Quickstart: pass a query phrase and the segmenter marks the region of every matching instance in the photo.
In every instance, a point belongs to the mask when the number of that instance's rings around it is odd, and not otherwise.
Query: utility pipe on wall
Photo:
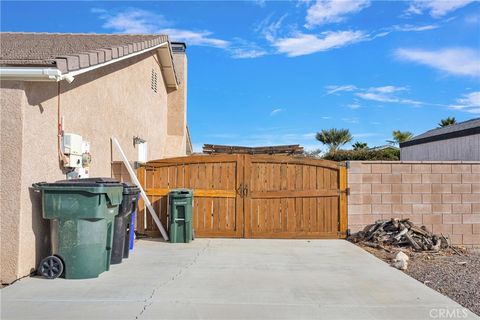
[[[121,147],[119,143],[115,137],[111,137],[112,142],[115,146],[121,157],[124,164],[128,171],[132,181],[139,187],[141,195],[152,217],[161,233],[164,240],[168,242],[169,238],[151,203],[146,194],[138,179]]]

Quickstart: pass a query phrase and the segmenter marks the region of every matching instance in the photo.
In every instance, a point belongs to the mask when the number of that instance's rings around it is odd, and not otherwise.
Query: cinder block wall
[[[350,195],[348,199],[348,208],[349,228],[354,232],[361,230],[368,224],[372,223],[379,219],[386,219],[394,217],[403,218],[409,218],[413,223],[425,225],[428,229],[438,234],[442,233],[449,236],[453,244],[462,245],[467,247],[480,246],[480,162],[457,162],[397,161],[393,162],[381,161],[350,161],[348,173],[348,185],[350,189]]]

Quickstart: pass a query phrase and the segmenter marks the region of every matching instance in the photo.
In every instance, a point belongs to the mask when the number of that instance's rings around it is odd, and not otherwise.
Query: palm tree
[[[355,150],[362,150],[367,148],[368,147],[367,143],[365,143],[357,141],[358,142],[355,142],[352,146],[354,151]]]
[[[455,117],[448,117],[444,119],[443,119],[438,123],[439,127],[444,127],[456,124],[457,123]]]
[[[333,154],[337,151],[339,147],[351,141],[353,138],[349,130],[347,129],[339,129],[334,128],[330,129],[323,129],[316,134],[316,139],[329,147],[329,153]]]
[[[388,143],[396,145],[409,140],[413,137],[413,133],[406,131],[394,130],[392,133],[392,140],[387,140]]]

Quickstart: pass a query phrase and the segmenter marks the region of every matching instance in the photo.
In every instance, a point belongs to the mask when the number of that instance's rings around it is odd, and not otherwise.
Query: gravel
[[[460,255],[449,249],[440,253],[417,253],[410,250],[400,250],[409,255],[408,268],[405,273],[433,289],[457,302],[474,313],[480,316],[480,254],[474,252],[470,253],[463,250]],[[359,245],[359,246],[379,258],[389,263],[395,252],[401,251],[397,248],[390,248],[394,253],[389,253],[385,251]]]

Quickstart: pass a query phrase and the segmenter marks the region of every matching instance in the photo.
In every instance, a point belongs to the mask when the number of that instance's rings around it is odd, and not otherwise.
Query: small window
[[[153,69],[152,68],[151,79],[151,88],[156,94],[157,92],[157,72]]]

